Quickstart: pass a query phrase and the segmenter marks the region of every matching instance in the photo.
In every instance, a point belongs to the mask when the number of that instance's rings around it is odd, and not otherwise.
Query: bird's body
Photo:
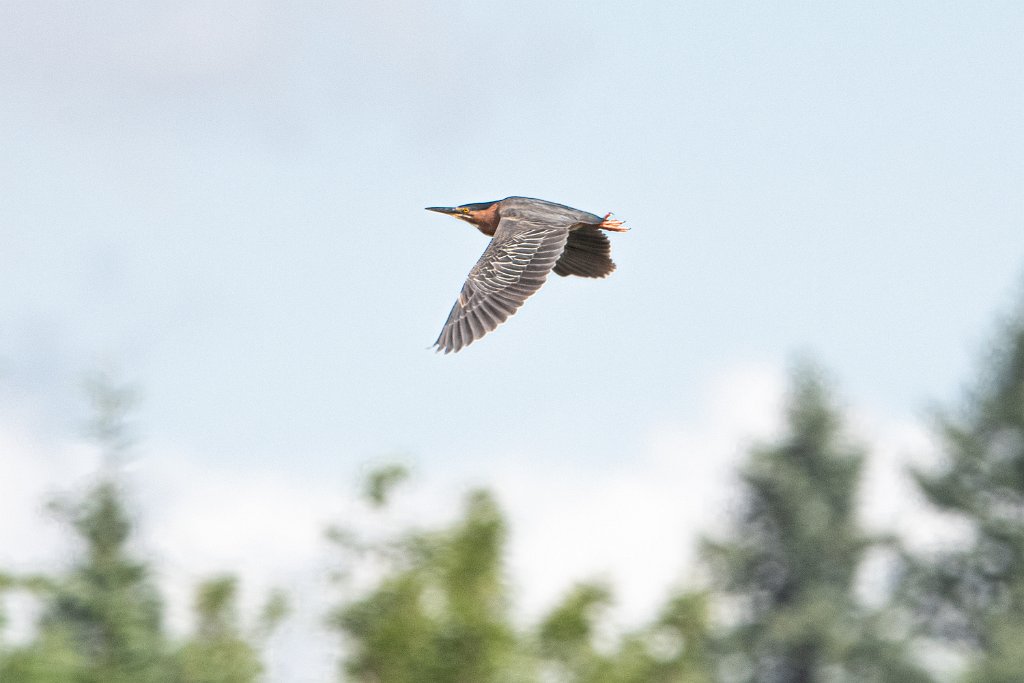
[[[428,209],[462,218],[493,239],[471,271],[435,345],[445,353],[456,352],[491,331],[515,312],[525,300],[539,289],[551,271],[562,276],[573,275],[596,278],[605,277],[616,268],[610,257],[610,245],[602,230],[618,232],[626,231],[621,222],[570,207],[543,200],[521,197],[509,197],[499,201],[468,204],[456,207],[432,207]]]

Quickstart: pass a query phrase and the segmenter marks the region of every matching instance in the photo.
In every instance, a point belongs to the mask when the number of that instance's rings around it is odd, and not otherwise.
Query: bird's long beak
[[[455,207],[426,207],[426,210],[451,215],[456,214],[457,211]]]

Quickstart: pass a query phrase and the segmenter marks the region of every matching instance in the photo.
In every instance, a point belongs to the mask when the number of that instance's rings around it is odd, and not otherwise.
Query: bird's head
[[[454,207],[427,207],[427,210],[450,215],[470,223],[486,234],[493,235],[499,219],[498,212],[498,201],[466,204]]]

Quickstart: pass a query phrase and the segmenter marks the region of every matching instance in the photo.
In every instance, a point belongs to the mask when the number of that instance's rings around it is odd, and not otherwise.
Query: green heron
[[[610,257],[610,243],[601,231],[626,232],[622,221],[611,219],[611,212],[603,217],[553,202],[523,197],[509,197],[503,200],[468,204],[455,207],[428,207],[427,210],[448,214],[468,222],[492,239],[480,258],[471,270],[435,345],[438,351],[456,352],[493,330],[510,316],[543,285],[550,270],[561,276],[573,275],[602,279],[616,268]]]

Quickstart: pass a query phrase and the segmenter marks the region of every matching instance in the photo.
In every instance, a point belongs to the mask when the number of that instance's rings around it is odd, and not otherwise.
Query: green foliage
[[[176,654],[178,674],[177,680],[183,683],[245,683],[257,680],[262,668],[257,648],[243,636],[239,627],[236,603],[237,581],[234,576],[221,576],[207,580],[198,587],[194,609],[197,620],[194,635],[183,644]]]
[[[420,682],[509,681],[508,670],[516,658],[515,639],[507,612],[508,606],[502,563],[506,533],[504,519],[490,495],[478,490],[467,497],[463,518],[450,528],[435,532],[412,532],[395,544],[386,543],[390,568],[376,587],[367,594],[340,607],[333,613],[330,624],[345,635],[349,650],[344,669],[356,681]]]
[[[380,508],[387,504],[389,498],[395,486],[408,478],[409,473],[407,468],[399,464],[390,464],[376,469],[367,477],[366,486],[366,496],[374,508]]]
[[[254,638],[258,641],[263,641],[271,635],[289,614],[290,608],[287,594],[282,590],[276,589],[271,591],[266,600],[260,613],[258,621],[254,630]]]
[[[719,598],[732,605],[736,623],[722,643],[723,666],[731,680],[751,681],[926,680],[925,676],[906,661],[899,643],[879,637],[875,618],[859,605],[853,594],[855,576],[867,549],[882,540],[869,538],[858,527],[854,516],[857,487],[864,459],[862,452],[844,441],[839,415],[817,370],[805,366],[796,373],[788,411],[788,433],[775,445],[754,449],[741,474],[746,505],[729,540],[704,542],[704,551]]]
[[[555,680],[577,683],[707,683],[712,680],[706,595],[698,593],[685,593],[672,597],[653,624],[619,638],[614,646],[602,651],[595,642],[612,599],[611,590],[603,584],[585,583],[576,585],[539,625],[537,636],[542,666]]]
[[[15,681],[21,683],[64,683],[93,680],[83,675],[91,669],[90,663],[78,649],[68,633],[64,630],[51,628],[38,635],[29,646],[15,649],[7,654],[0,663],[0,681]]]
[[[968,521],[973,531],[973,539],[924,560],[912,575],[906,593],[936,635],[971,647],[977,652],[966,680],[976,683],[1024,680],[1024,658],[1021,647],[1024,637],[1024,439],[1024,311],[1004,327],[980,380],[960,412],[938,416],[944,460],[936,471],[915,470],[914,477],[930,502],[938,509]]]
[[[600,583],[577,584],[534,630],[518,631],[509,618],[509,598],[503,572],[506,522],[490,494],[478,490],[467,497],[461,518],[445,529],[408,531],[399,537],[367,542],[351,531],[333,527],[328,536],[344,551],[347,564],[360,564],[378,579],[371,587],[342,602],[332,614],[330,624],[344,636],[346,651],[344,669],[350,680],[380,683],[562,681],[577,683],[705,683],[711,680],[708,649],[706,596],[699,594],[681,594],[669,602],[654,624],[617,639],[606,651],[594,645],[598,631],[604,631],[612,591]],[[338,574],[348,579],[361,573],[349,566]]]
[[[645,680],[660,683],[705,683],[713,680],[712,674],[711,639],[709,629],[709,595],[704,592],[682,592],[669,599],[655,622],[644,635],[646,655],[645,676],[634,680]]]
[[[562,659],[571,659],[578,650],[590,650],[595,629],[594,623],[601,611],[611,603],[612,597],[609,587],[603,584],[593,583],[582,583],[574,587],[564,599],[562,603],[554,608],[540,624],[539,635],[542,650],[545,654]]]
[[[598,681],[609,680],[614,658],[600,655],[593,645],[598,626],[598,620],[612,601],[611,591],[606,585],[595,583],[582,583],[573,587],[565,598],[541,621],[538,631],[539,652],[549,662],[549,669],[559,673],[568,680],[579,681]]]

